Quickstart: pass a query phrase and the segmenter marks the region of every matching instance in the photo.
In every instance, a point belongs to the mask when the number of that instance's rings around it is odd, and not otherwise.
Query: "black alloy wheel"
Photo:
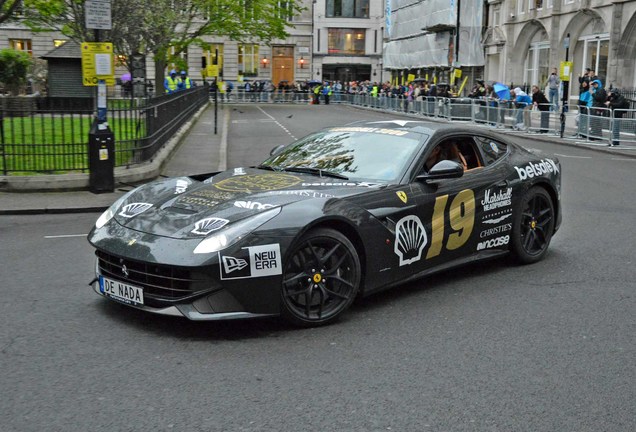
[[[527,264],[536,262],[542,259],[547,251],[554,231],[555,221],[555,213],[552,199],[548,192],[542,187],[533,187],[526,192],[521,201],[515,216],[515,221],[513,225],[511,244],[511,249],[515,257],[520,263]]]
[[[318,228],[303,235],[291,252],[284,267],[281,297],[281,312],[284,317],[295,325],[306,327],[326,324],[335,320],[351,305],[358,291],[361,278],[361,267],[358,255],[352,243],[341,233],[332,229]]]

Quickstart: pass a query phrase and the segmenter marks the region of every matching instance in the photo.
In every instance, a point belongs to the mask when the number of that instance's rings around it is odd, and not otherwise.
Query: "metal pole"
[[[215,106],[214,115],[214,133],[216,136],[217,132],[217,126],[218,106],[218,76],[216,77],[214,81],[214,102]]]
[[[560,117],[561,124],[560,133],[560,138],[563,138],[564,134],[566,117],[565,114],[568,110],[567,104],[569,99],[568,92],[569,94],[569,79],[564,81],[563,82],[562,110]],[[564,41],[565,51],[565,61],[568,62],[569,58],[570,34],[568,33]]]

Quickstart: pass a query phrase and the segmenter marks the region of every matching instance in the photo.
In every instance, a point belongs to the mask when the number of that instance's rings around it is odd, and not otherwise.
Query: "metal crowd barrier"
[[[334,92],[330,99],[330,103],[343,103],[385,111],[400,112],[418,116],[485,125],[495,128],[516,130],[527,133],[539,133],[551,135],[561,135],[561,111],[553,111],[550,103],[539,106],[517,107],[514,102],[488,98],[475,99],[471,98],[450,98],[422,96],[411,101],[401,97],[385,96],[374,96],[368,93],[352,94]],[[589,108],[570,105],[564,114],[564,137],[578,140],[629,143],[636,143],[636,110],[612,110],[608,108]],[[241,88],[228,95],[220,95],[220,102],[303,103],[312,103],[313,92],[282,91],[262,92],[246,92]]]

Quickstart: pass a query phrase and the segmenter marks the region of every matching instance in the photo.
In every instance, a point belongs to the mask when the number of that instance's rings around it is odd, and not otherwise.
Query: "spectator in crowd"
[[[625,110],[629,109],[629,101],[622,95],[618,89],[610,90],[606,104],[612,111],[613,124],[612,125],[612,138],[609,146],[619,146],[620,142],[620,134],[622,119],[626,112]]]
[[[579,108],[579,114],[577,115],[578,123],[578,136],[583,137],[588,137],[589,113],[589,107],[592,101],[592,94],[590,90],[589,81],[582,81],[579,96],[578,106]]]
[[[517,109],[516,118],[516,123],[513,129],[518,130],[526,130],[526,124],[525,117],[528,107],[532,106],[532,98],[522,91],[520,87],[516,87],[511,93],[511,95],[514,94],[515,105]]]
[[[548,78],[548,86],[549,96],[550,110],[558,112],[558,103],[559,89],[561,81],[557,73],[557,68],[552,68],[552,72]]]
[[[585,73],[580,76],[579,76],[578,80],[580,85],[579,90],[579,95],[584,92],[589,91],[590,79],[590,72],[592,72],[591,68],[586,68]],[[583,84],[586,83],[586,85]]]
[[[543,92],[539,88],[537,85],[532,85],[532,99],[533,107],[540,111],[540,133],[547,133],[549,126],[549,112],[552,106],[552,104],[548,100]]]
[[[597,140],[602,138],[602,117],[607,116],[608,112],[605,104],[607,100],[607,94],[603,87],[602,83],[599,79],[595,79],[591,81],[592,93],[592,108],[593,106],[592,116],[590,124],[590,140]]]
[[[169,76],[167,76],[164,80],[164,84],[165,92],[169,94],[170,94],[174,93],[178,91],[179,81],[176,70],[172,69],[170,72]]]

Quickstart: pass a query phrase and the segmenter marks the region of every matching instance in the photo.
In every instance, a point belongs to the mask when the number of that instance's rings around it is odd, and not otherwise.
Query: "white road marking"
[[[622,161],[632,161],[632,162],[636,161],[636,158],[611,158],[611,160]]]
[[[554,155],[556,156],[568,158],[572,158],[587,159],[592,159],[592,157],[578,156],[572,155],[568,155],[556,153]]]
[[[295,140],[297,139],[288,129],[279,122],[272,116],[266,112],[260,107],[258,107],[258,109],[271,119],[289,135]]]
[[[227,137],[227,132],[229,128],[230,118],[230,114],[229,110],[224,110],[223,123],[221,138],[219,149],[219,160],[218,171],[225,171],[227,168],[227,150],[228,146]]]
[[[44,236],[45,239],[51,239],[64,238],[83,237],[87,237],[88,235],[88,233],[84,234],[78,234],[58,235],[54,235]]]

